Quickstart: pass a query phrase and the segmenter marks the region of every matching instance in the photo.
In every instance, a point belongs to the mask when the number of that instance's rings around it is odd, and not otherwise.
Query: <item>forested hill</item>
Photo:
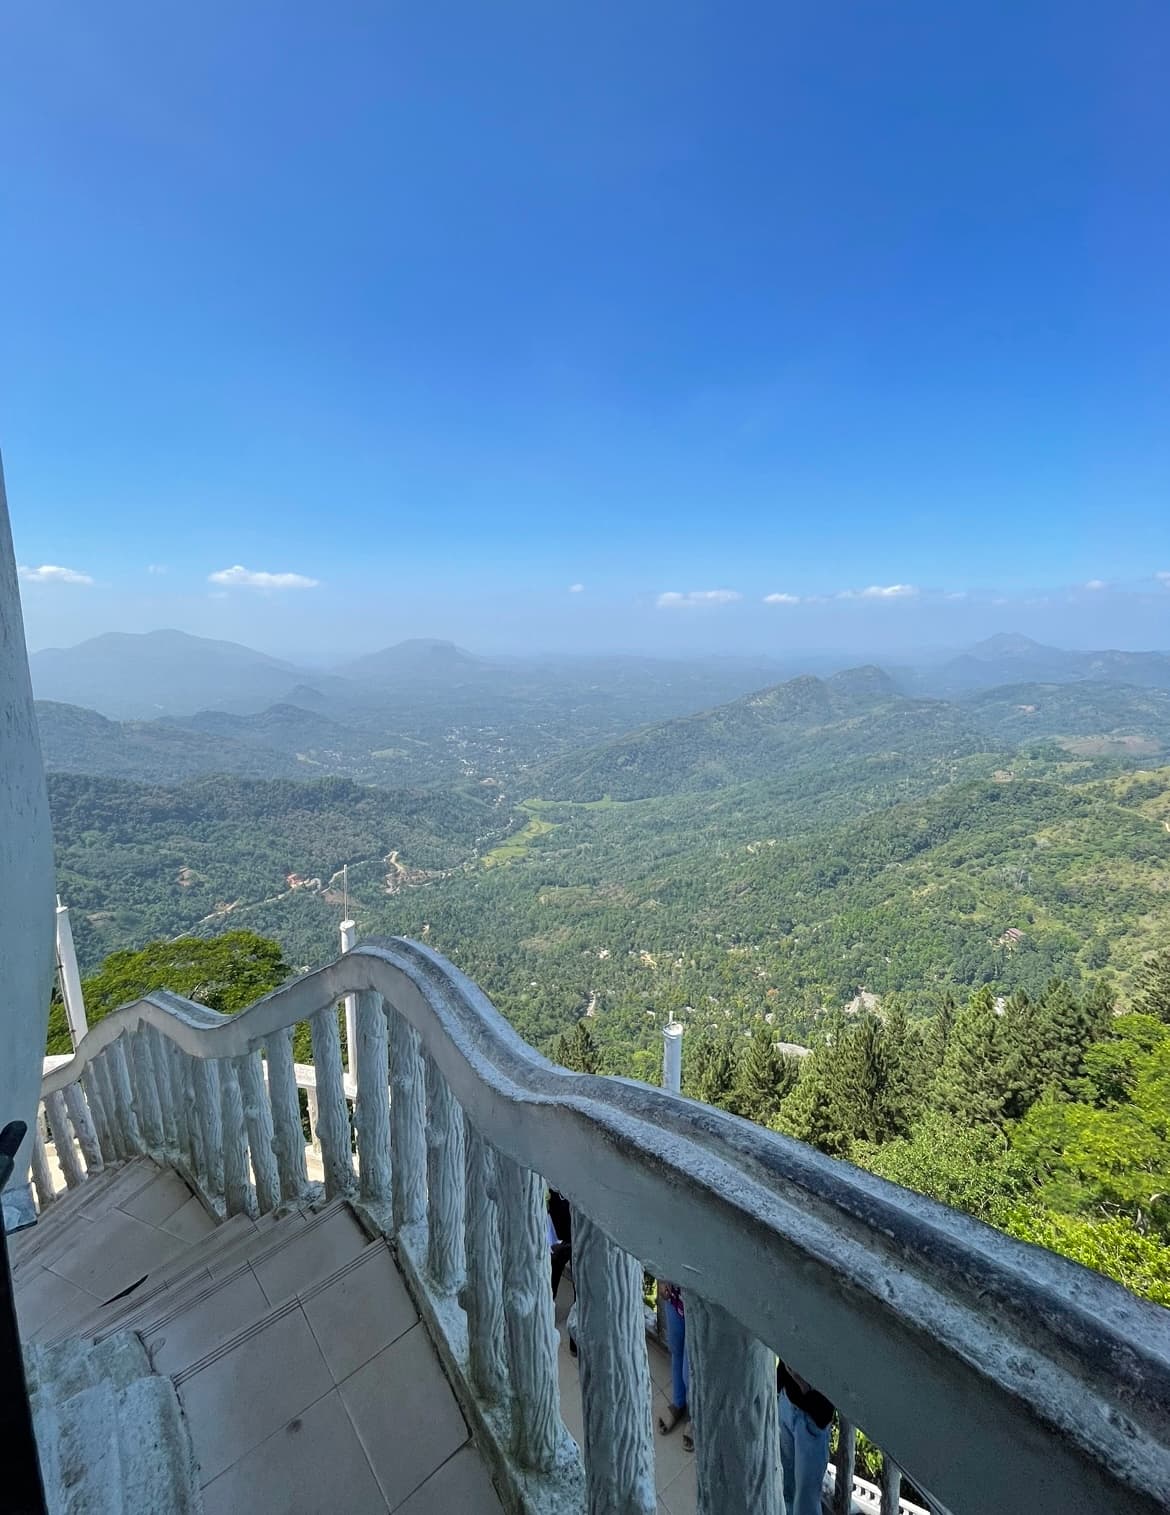
[[[49,791],[56,844],[58,889],[73,909],[74,931],[85,970],[110,950],[188,931],[208,933],[229,928],[256,906],[278,908],[283,924],[301,923],[290,944],[296,962],[323,960],[334,949],[342,899],[340,869],[349,864],[353,887],[367,885],[373,898],[413,881],[442,876],[510,826],[510,816],[498,789],[477,785],[436,790],[374,790],[336,779],[305,783],[213,777],[167,787],[51,773]]]
[[[656,724],[584,753],[574,754],[549,766],[538,778],[540,794],[556,799],[587,801],[610,797],[619,801],[709,789],[775,774],[792,762],[814,761],[825,766],[867,755],[902,755],[910,763],[985,751],[988,741],[957,708],[940,701],[912,699],[899,695],[888,675],[875,668],[861,668],[822,679],[807,675],[697,714]]]
[[[1023,744],[1050,740],[1077,754],[1153,758],[1170,755],[1170,691],[1104,683],[1077,685],[1022,685],[988,691],[961,703],[905,697],[880,668],[858,668],[825,679],[802,677],[696,714],[651,725],[613,741],[557,760],[535,776],[540,795],[570,801],[627,800],[715,789],[806,765],[826,770],[865,757],[903,763],[908,770],[929,762],[995,752],[1012,753]]]

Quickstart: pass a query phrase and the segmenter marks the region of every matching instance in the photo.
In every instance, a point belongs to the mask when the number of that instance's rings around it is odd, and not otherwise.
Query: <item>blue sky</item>
[[[669,651],[954,645],[1008,627],[1071,644],[1170,645],[1170,500],[1170,12],[1162,1],[1017,0],[594,5],[208,3],[189,7],[71,1],[19,7],[7,16],[0,82],[0,432],[32,646],[166,624],[320,658],[415,634],[449,635],[478,648],[617,647]],[[233,568],[316,581],[297,587],[209,578]]]

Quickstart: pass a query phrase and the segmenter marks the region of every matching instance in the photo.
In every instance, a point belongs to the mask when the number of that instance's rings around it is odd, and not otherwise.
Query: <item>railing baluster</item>
[[[201,1144],[204,1158],[203,1179],[208,1197],[222,1197],[224,1193],[223,1131],[219,1083],[219,1069],[213,1059],[193,1058],[191,1065],[197,1117],[201,1132]]]
[[[535,1172],[520,1167],[497,1150],[495,1157],[497,1199],[501,1232],[507,1353],[513,1394],[513,1453],[522,1468],[550,1473],[556,1464],[557,1448],[562,1431],[556,1354],[558,1344],[552,1299],[544,1182]]]
[[[838,1438],[833,1460],[835,1471],[835,1483],[832,1506],[833,1515],[851,1515],[852,1505],[852,1493],[856,1455],[856,1428],[843,1416],[838,1417]]]
[[[266,1042],[269,1098],[273,1125],[273,1138],[281,1196],[286,1201],[297,1201],[303,1196],[308,1184],[304,1134],[302,1126],[292,1047],[293,1032],[291,1027],[274,1033]]]
[[[578,1301],[577,1340],[579,1344],[587,1515],[654,1515],[657,1506],[650,1378],[646,1347],[642,1266],[636,1259],[614,1245],[586,1214],[573,1210],[573,1269]]]
[[[880,1488],[881,1501],[880,1508],[881,1515],[899,1515],[902,1479],[901,1469],[888,1454],[883,1453]]]
[[[140,1025],[131,1035],[131,1048],[140,1122],[147,1148],[152,1155],[160,1155],[165,1151],[159,1090],[156,1079],[148,1026]]]
[[[400,1234],[404,1228],[423,1225],[426,1214],[425,1088],[417,1035],[414,1029],[400,1012],[392,1011],[389,1022],[390,1065],[392,1094],[390,1114],[391,1125],[393,1214],[394,1230]]]
[[[195,1173],[195,1168],[191,1148],[191,1141],[184,1061],[184,1055],[179,1047],[168,1038],[163,1038],[162,1043],[168,1064],[170,1088],[173,1102],[173,1114],[175,1130],[176,1149],[182,1162],[190,1173]]]
[[[310,1023],[318,1102],[318,1133],[320,1141],[326,1198],[330,1199],[349,1194],[354,1186],[349,1115],[344,1089],[337,1007],[331,1003],[311,1017]]]
[[[443,1293],[454,1293],[461,1283],[464,1266],[464,1158],[462,1144],[462,1114],[433,1058],[425,1053],[423,1057],[427,1103],[426,1145],[427,1149],[427,1223],[428,1231],[427,1270],[436,1288]]]
[[[146,1147],[138,1117],[131,1073],[132,1058],[129,1052],[129,1032],[122,1032],[108,1050],[111,1061],[110,1070],[119,1122],[127,1157],[144,1152]]]
[[[492,1151],[465,1115],[464,1124],[466,1281],[460,1297],[467,1319],[470,1382],[481,1401],[490,1404],[501,1401],[507,1393],[507,1365],[505,1357],[501,1251],[495,1190],[495,1171]]]
[[[92,1121],[103,1165],[117,1161],[117,1151],[110,1125],[110,1120],[104,1092],[96,1061],[88,1064],[81,1074],[81,1082]]]
[[[203,1131],[196,1102],[194,1064],[198,1060],[176,1047],[176,1077],[185,1113],[184,1118],[187,1135],[187,1149],[190,1172],[197,1182],[202,1184],[206,1171],[206,1161]]]
[[[126,1160],[135,1153],[124,1125],[122,1110],[117,1097],[115,1050],[111,1047],[99,1054],[94,1063],[98,1084],[107,1114],[108,1129],[116,1160]]]
[[[356,1012],[355,1063],[357,1094],[355,1108],[359,1161],[359,1191],[362,1198],[374,1204],[385,1204],[391,1200],[390,1121],[388,1046],[388,1025],[381,994],[363,991],[356,996]]]
[[[259,1050],[255,1050],[233,1060],[239,1084],[248,1136],[257,1205],[261,1214],[275,1210],[280,1202],[280,1186],[273,1146],[273,1129],[270,1105],[267,1097],[262,1060]]]
[[[178,1154],[178,1139],[175,1110],[176,1100],[172,1084],[169,1040],[155,1026],[147,1025],[143,1028],[150,1051],[160,1109],[162,1145],[168,1154]]]
[[[77,1186],[84,1180],[84,1173],[72,1137],[63,1092],[57,1091],[47,1096],[44,1103],[50,1131],[56,1151],[57,1161],[66,1184],[70,1189]]]
[[[63,1090],[66,1110],[84,1160],[87,1178],[94,1176],[104,1168],[104,1162],[99,1146],[95,1127],[80,1083],[72,1083]]]
[[[231,1059],[218,1059],[217,1063],[219,1079],[222,1131],[224,1198],[228,1216],[240,1213],[255,1215],[256,1208],[248,1171],[248,1146],[244,1115],[244,1104],[236,1069]]]
[[[31,1174],[40,1209],[44,1210],[57,1198],[51,1169],[48,1158],[39,1110],[34,1125],[34,1139],[31,1160]]]
[[[721,1307],[688,1291],[685,1300],[690,1381],[689,1388],[694,1429],[697,1483],[697,1509],[700,1515],[779,1515],[783,1507],[778,1456],[778,1423],[775,1354]]]

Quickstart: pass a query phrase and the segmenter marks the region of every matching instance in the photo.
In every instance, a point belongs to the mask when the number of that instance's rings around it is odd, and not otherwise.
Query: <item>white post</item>
[[[31,1209],[31,1199],[22,1179],[30,1164],[39,1103],[45,1042],[54,968],[54,951],[50,917],[54,899],[54,871],[48,802],[26,650],[15,558],[12,545],[2,470],[0,466],[0,790],[0,960],[4,993],[0,1008],[0,1125],[21,1119],[28,1131],[15,1157],[14,1181],[5,1197],[4,1211]]]
[[[346,1068],[350,1077],[356,1079],[357,1071],[356,1048],[357,1044],[356,1013],[357,1000],[355,994],[347,994],[344,998],[344,1009],[346,1040]],[[345,919],[340,924],[341,951],[343,955],[354,947],[356,940],[356,923],[350,919]]]
[[[88,1030],[82,989],[68,908],[57,895],[56,918],[56,949],[62,994],[70,1036],[75,1050]]]
[[[674,1020],[672,1014],[663,1030],[664,1045],[663,1058],[662,1087],[674,1093],[681,1093],[681,1057],[684,1026]]]

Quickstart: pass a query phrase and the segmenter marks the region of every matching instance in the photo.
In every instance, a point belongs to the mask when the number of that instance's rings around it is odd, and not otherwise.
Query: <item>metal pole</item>
[[[68,907],[63,904],[58,895],[56,910],[56,952],[67,1021],[74,1050],[88,1031],[84,1001]]]
[[[681,1093],[681,1056],[684,1027],[682,1023],[674,1021],[672,1014],[663,1030],[664,1044],[663,1059],[662,1086],[674,1093]]]
[[[346,1034],[346,1065],[349,1076],[356,1079],[356,1046],[357,1042],[356,1021],[356,1012],[357,1000],[355,994],[347,994],[344,998],[345,1028]],[[340,923],[341,948],[342,954],[347,953],[356,943],[356,926],[354,920],[346,919]]]

